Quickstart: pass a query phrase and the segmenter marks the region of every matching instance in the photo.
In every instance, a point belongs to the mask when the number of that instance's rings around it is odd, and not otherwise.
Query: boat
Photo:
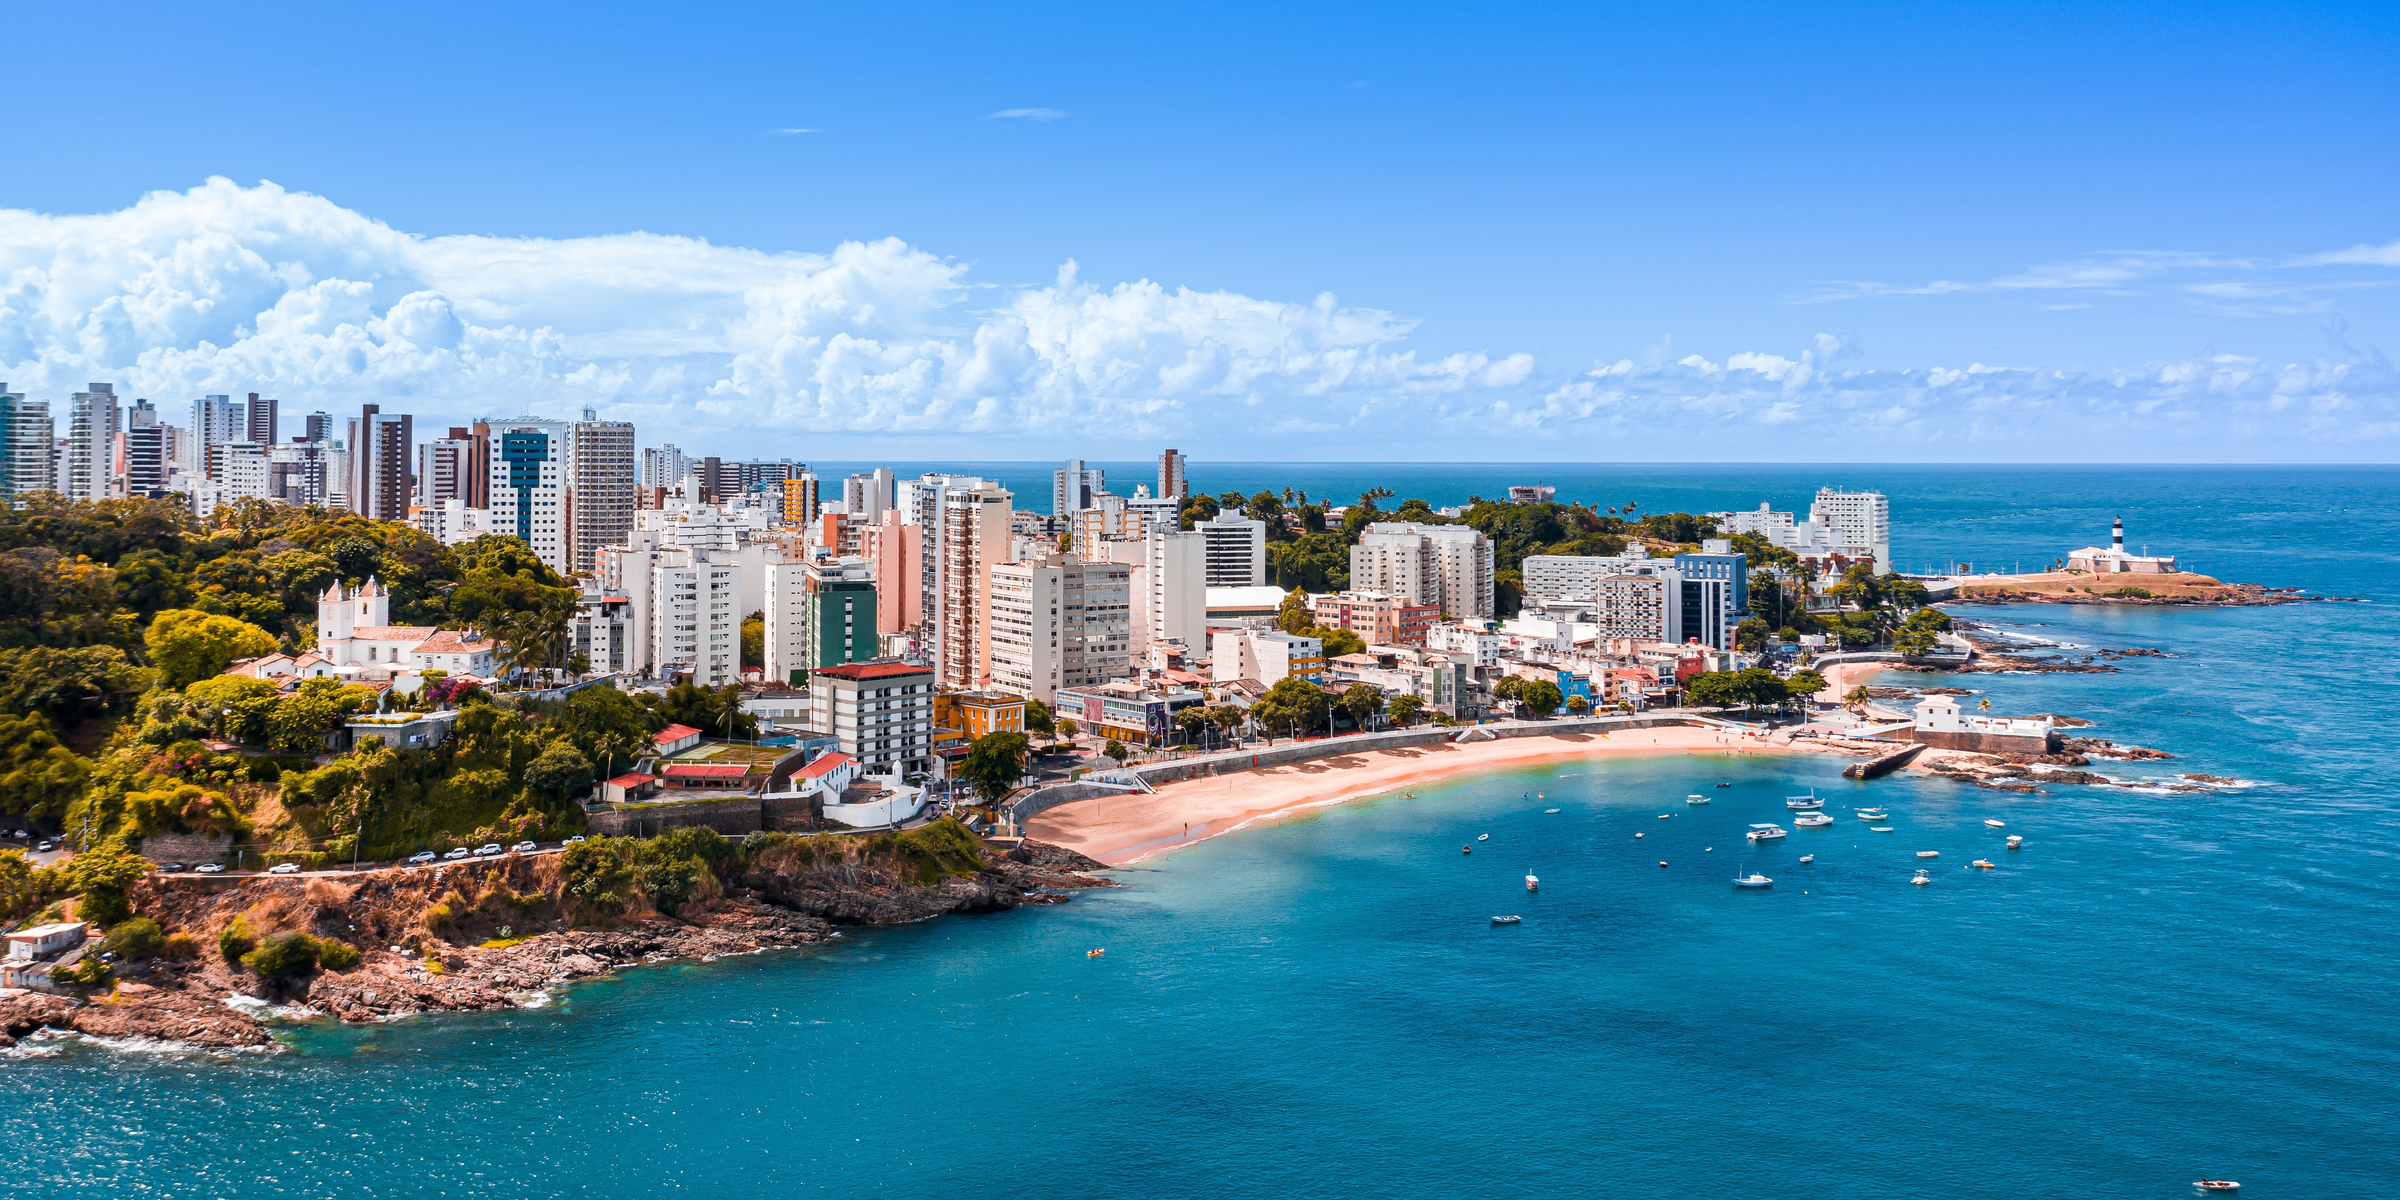
[[[1786,832],[1779,826],[1769,823],[1763,824],[1751,824],[1746,836],[1753,841],[1759,841],[1780,839],[1787,836]]]
[[[1714,785],[1715,788],[1720,789],[1729,789],[1733,785],[1729,782],[1719,782]]]
[[[2237,1181],[2215,1180],[2202,1180],[2193,1182],[2195,1189],[2203,1193],[2225,1194],[2238,1192],[2241,1186]]]
[[[1834,818],[1820,812],[1803,813],[1794,819],[1794,827],[1811,828],[1827,826],[1834,824]]]
[[[1987,827],[1996,828],[2005,828],[2005,823],[1996,819],[1987,819],[1983,822]]]
[[[1560,813],[1562,810],[1558,808],[1545,809],[1545,815],[1554,815]]]
[[[1661,860],[1658,864],[1661,868],[1665,868],[1669,865],[1667,861]]]
[[[1932,882],[1929,871],[1920,868],[1910,882],[1914,885],[1921,886],[1927,885]]]
[[[1996,865],[1987,859],[1977,859],[1970,864],[1972,868],[1983,869],[1994,869]]]
[[[1538,891],[1538,877],[1528,874],[1525,878],[1526,889],[1529,893]]]
[[[1481,834],[1475,839],[1479,842],[1488,840],[1490,834],[1487,833]]]
[[[1822,799],[1815,797],[1813,791],[1809,794],[1801,796],[1788,796],[1785,801],[1787,809],[1794,811],[1812,811],[1821,809],[1824,803]]]
[[[1870,832],[1890,832],[1894,831],[1894,827],[1888,826],[1869,826]]]
[[[1657,819],[1670,819],[1672,815],[1671,813],[1667,814],[1659,814]]]
[[[2007,849],[2014,851],[2020,849],[2022,844],[2022,839],[2021,835],[2011,835],[2007,838],[2006,845]]]
[[[1491,923],[1495,925],[1515,925],[1521,923],[1521,915],[1496,915],[1491,918]]]
[[[1472,850],[1470,845],[1462,845],[1462,855],[1471,855]]]
[[[1798,861],[1804,864],[1813,862],[1814,858],[1813,854],[1803,855]]]
[[[1732,880],[1733,886],[1737,888],[1764,888],[1771,887],[1773,882],[1770,878],[1752,871],[1748,876],[1737,877]]]
[[[1087,951],[1087,958],[1094,958],[1102,956],[1106,953],[1105,948],[1097,948]]]
[[[1637,839],[1645,836],[1645,833],[1638,832],[1634,835]]]
[[[1887,811],[1879,808],[1858,809],[1856,814],[1859,819],[1871,821],[1880,821],[1889,819]]]
[[[1705,805],[1711,803],[1711,799],[1703,794],[1688,794],[1685,800],[1686,805]]]
[[[1938,857],[1939,851],[1927,850],[1917,852],[1917,857],[1921,859],[1926,859]]]

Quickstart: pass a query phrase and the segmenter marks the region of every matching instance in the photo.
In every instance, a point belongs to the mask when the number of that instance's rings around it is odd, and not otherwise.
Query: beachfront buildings
[[[1211,588],[1230,587],[1259,587],[1266,583],[1266,530],[1263,522],[1244,518],[1234,511],[1224,511],[1214,518],[1196,523],[1193,529],[1206,539],[1206,586]]]
[[[990,568],[1011,558],[1012,493],[996,484],[976,478],[963,486],[946,480],[939,488],[941,515],[939,598],[936,613],[936,665],[942,685],[963,690],[979,687],[991,674],[991,618],[985,596]]]
[[[1604,577],[1647,566],[1650,562],[1646,550],[1637,546],[1620,556],[1531,555],[1521,563],[1523,606],[1530,608],[1561,600],[1585,600],[1592,596],[1597,582]]]
[[[1394,645],[1423,646],[1428,631],[1439,621],[1440,609],[1434,604],[1412,604],[1386,593],[1350,590],[1337,593],[1316,594],[1309,597],[1313,622],[1319,626],[1356,632],[1368,645]]]
[[[816,671],[810,678],[811,710],[810,728],[821,736],[833,736],[841,752],[858,760],[870,775],[902,775],[926,773],[933,765],[935,671],[930,666],[889,659],[830,666]]]
[[[1213,628],[1210,643],[1212,679],[1219,683],[1248,679],[1270,686],[1291,675],[1314,681],[1322,678],[1326,666],[1321,639],[1256,627]]]
[[[1412,605],[1435,604],[1446,617],[1491,619],[1495,611],[1494,546],[1483,533],[1465,525],[1426,525],[1410,522],[1378,522],[1368,525],[1359,542],[1349,549],[1351,588],[1388,594]]]
[[[1053,706],[1058,717],[1076,720],[1081,731],[1095,738],[1111,738],[1134,745],[1154,746],[1179,744],[1183,738],[1174,725],[1175,714],[1187,708],[1206,704],[1205,695],[1189,688],[1148,689],[1127,680],[1059,690]]]
[[[1807,521],[1795,521],[1793,513],[1775,510],[1764,501],[1754,510],[1709,513],[1725,537],[1751,533],[1809,560],[1855,562],[1872,559],[1879,570],[1890,570],[1890,512],[1888,496],[1876,491],[1855,492],[1826,487],[1819,490],[1812,501]]]
[[[1088,562],[1074,553],[1060,553],[1024,562],[995,563],[988,567],[989,638],[989,676],[992,687],[1048,703],[1061,687],[1076,688],[1125,677],[1131,670],[1131,567],[1122,564]]]
[[[1135,640],[1137,648],[1172,641],[1195,647],[1205,644],[1208,623],[1207,542],[1204,534],[1173,532],[1170,528],[1149,530],[1141,544],[1142,563],[1133,580],[1139,610]]]

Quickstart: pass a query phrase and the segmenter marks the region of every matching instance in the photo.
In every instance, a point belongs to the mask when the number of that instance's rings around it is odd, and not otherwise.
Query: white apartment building
[[[686,672],[697,687],[720,687],[740,680],[740,572],[736,565],[712,562],[708,553],[669,548],[658,552],[650,570],[648,617],[653,670],[661,676]]]
[[[1480,623],[1441,623],[1428,630],[1425,646],[1426,651],[1438,651],[1469,666],[1488,669],[1498,667],[1503,637],[1484,628]]]
[[[188,468],[196,473],[205,472],[208,447],[238,440],[247,440],[246,404],[232,401],[228,395],[211,394],[194,401],[193,428],[195,442]]]
[[[569,424],[563,421],[528,417],[490,423],[488,473],[489,515],[493,533],[516,536],[526,542],[540,560],[562,575],[574,573],[569,533]]]
[[[688,473],[689,461],[679,447],[670,443],[641,450],[639,486],[671,488],[678,486]]]
[[[55,432],[47,401],[28,400],[23,392],[9,392],[5,383],[0,383],[0,501],[35,492],[56,490],[55,463]]]
[[[1264,522],[1244,518],[1236,512],[1220,512],[1217,517],[1195,524],[1195,531],[1206,539],[1206,587],[1256,587],[1265,585],[1267,575],[1266,530]]]
[[[245,440],[212,444],[208,449],[207,478],[220,486],[219,504],[242,498],[264,498],[270,495],[271,462],[265,446]]]
[[[1603,577],[1621,573],[1648,561],[1647,554],[1637,547],[1622,556],[1576,556],[1534,555],[1523,560],[1523,603],[1528,608],[1559,600],[1584,600],[1591,596],[1594,585]]]
[[[863,524],[878,521],[882,513],[898,505],[897,483],[890,468],[877,468],[870,472],[854,474],[843,481],[843,502],[845,511],[853,520]]]
[[[1206,645],[1208,624],[1207,603],[1207,540],[1204,534],[1154,530],[1141,543],[1143,561],[1139,572],[1137,594],[1140,607],[1136,633],[1139,646],[1175,640],[1194,648]]]
[[[1380,522],[1369,524],[1359,543],[1351,548],[1349,586],[1354,590],[1382,592],[1403,599],[1405,604],[1437,604],[1447,618],[1492,618],[1495,610],[1495,563],[1493,546],[1481,532],[1465,525],[1426,525],[1410,522]]]
[[[1211,677],[1219,683],[1248,678],[1270,686],[1291,675],[1314,681],[1324,678],[1325,664],[1321,639],[1254,627],[1222,627],[1210,631]]]
[[[1597,579],[1589,608],[1601,639],[1630,638],[1645,641],[1674,643],[1681,641],[1681,581],[1679,573],[1669,568],[1651,572],[1614,574]]]
[[[764,613],[764,675],[769,682],[790,683],[795,672],[809,669],[807,617],[808,609],[808,563],[780,560],[764,566],[766,600]]]
[[[122,495],[116,460],[119,407],[111,383],[88,383],[86,391],[73,394],[63,479],[68,497],[75,500],[102,500]]]
[[[1028,562],[992,563],[988,569],[990,682],[994,688],[1051,704],[1059,688],[1081,688],[1127,677],[1132,673],[1130,566],[1115,563],[1086,561],[1073,553],[1048,555]]]
[[[1064,468],[1053,472],[1053,490],[1051,515],[1065,516],[1093,506],[1097,497],[1106,492],[1104,471],[1086,468],[1083,460],[1067,460]]]
[[[1888,498],[1881,492],[1846,492],[1827,487],[1820,489],[1811,505],[1809,521],[1832,531],[1839,546],[1871,551],[1879,570],[1890,570],[1890,512]]]
[[[429,506],[456,499],[463,502],[468,499],[468,481],[474,466],[475,442],[471,439],[442,438],[424,443],[418,447],[417,488],[421,503]]]
[[[1729,536],[1747,534],[1765,537],[1771,544],[1782,546],[1791,535],[1795,522],[1793,513],[1772,510],[1770,503],[1762,501],[1756,510],[1706,514],[1716,519],[1721,533]]]
[[[832,733],[840,750],[861,762],[870,775],[908,775],[930,773],[935,765],[932,744],[932,698],[937,686],[931,666],[888,660],[826,666],[810,676],[811,731]]]
[[[422,506],[412,511],[412,519],[420,530],[445,545],[456,545],[471,541],[490,532],[489,510],[466,508],[464,500],[454,498]]]

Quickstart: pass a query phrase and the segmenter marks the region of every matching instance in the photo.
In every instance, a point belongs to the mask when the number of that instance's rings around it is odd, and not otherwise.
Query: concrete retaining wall
[[[589,815],[591,833],[613,836],[651,837],[674,828],[705,826],[731,837],[762,830],[763,805],[759,796],[718,800],[690,801],[614,806]]]
[[[212,835],[161,833],[142,837],[142,855],[154,862],[180,862],[198,864],[218,861],[230,851],[233,838],[229,835]]]

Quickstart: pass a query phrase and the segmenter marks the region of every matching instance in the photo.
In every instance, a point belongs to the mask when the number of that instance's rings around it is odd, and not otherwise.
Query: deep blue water
[[[1893,493],[1899,547],[1936,559],[2046,558],[2091,541],[2115,511],[2141,540],[2225,575],[2377,600],[2244,611],[1964,609],[2053,641],[2171,650],[2108,676],[1971,676],[2000,710],[2081,713],[2107,737],[2175,751],[2173,762],[2105,768],[2127,779],[2206,771],[2256,785],[2202,793],[2065,787],[2026,797],[1913,778],[1846,784],[1838,760],[1655,758],[1478,776],[1213,840],[1122,874],[1128,886],[1056,908],[852,933],[831,949],[645,970],[572,989],[548,1009],[289,1031],[293,1053],[222,1060],[51,1042],[0,1063],[0,1134],[30,1195],[291,1195],[1434,1196],[2182,1196],[2203,1175],[2242,1179],[2247,1197],[2361,1197],[2392,1192],[2390,1131],[2400,1127],[2400,1010],[2389,727],[2400,708],[2400,592],[2391,576],[2400,475],[2388,470],[1858,470],[1839,478]],[[1820,473],[1625,472],[1608,480],[1648,508],[1802,503]],[[1739,833],[1810,786],[1843,821],[1754,852]],[[1430,500],[1506,485],[1509,471],[1405,467]],[[1893,808],[1896,833],[1872,834],[1843,810],[1869,801]],[[1734,892],[1726,880],[1752,866],[1777,879],[1771,892]],[[1921,849],[1940,850],[1932,887],[1907,886]]]

